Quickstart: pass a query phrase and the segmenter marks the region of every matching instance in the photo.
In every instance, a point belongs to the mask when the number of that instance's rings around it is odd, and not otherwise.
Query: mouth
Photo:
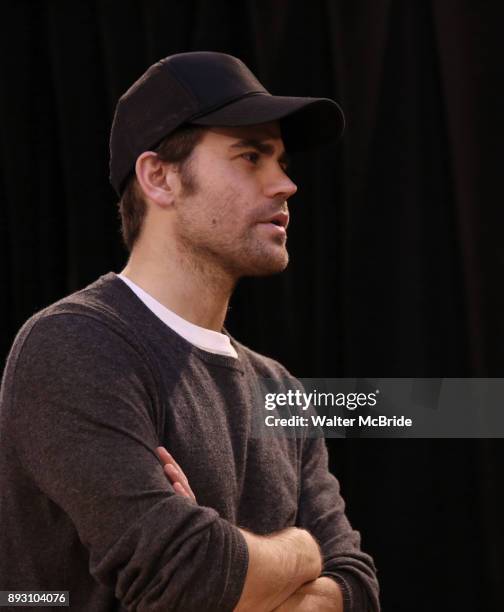
[[[286,230],[289,222],[289,213],[285,212],[279,212],[263,222],[264,223],[268,223],[283,229]]]

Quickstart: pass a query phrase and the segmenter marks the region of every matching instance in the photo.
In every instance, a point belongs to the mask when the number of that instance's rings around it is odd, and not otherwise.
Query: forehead
[[[272,141],[277,140],[279,145],[281,144],[281,132],[278,120],[266,123],[258,124],[248,126],[226,127],[210,127],[206,134],[206,140],[216,144],[220,142],[224,145],[228,145],[235,140],[240,140],[251,139],[263,141],[270,140]]]

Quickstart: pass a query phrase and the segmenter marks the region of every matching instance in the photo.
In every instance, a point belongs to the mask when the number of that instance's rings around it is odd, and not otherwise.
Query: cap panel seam
[[[161,62],[178,84],[185,92],[191,100],[191,102],[197,106],[199,106],[198,100],[192,91],[188,88],[187,84],[183,82],[173,69],[170,63],[163,60]]]

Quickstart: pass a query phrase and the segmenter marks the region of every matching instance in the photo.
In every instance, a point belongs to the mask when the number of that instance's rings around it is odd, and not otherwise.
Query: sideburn
[[[179,170],[183,196],[192,196],[197,192],[199,187],[194,168],[194,166],[191,160],[191,156],[180,164]]]

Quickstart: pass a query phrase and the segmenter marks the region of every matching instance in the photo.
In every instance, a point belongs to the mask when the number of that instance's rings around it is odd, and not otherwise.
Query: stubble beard
[[[210,218],[204,227],[195,227],[191,220],[191,215],[183,211],[178,239],[181,254],[187,265],[200,275],[212,277],[216,279],[223,275],[231,279],[235,284],[241,277],[260,277],[273,275],[284,271],[288,264],[289,260],[285,239],[264,237],[259,235],[262,231],[260,225],[253,221],[244,230],[241,236],[230,238],[224,234],[216,241],[215,233],[222,230],[221,219]],[[181,168],[182,197],[181,206],[187,205],[191,199],[190,206],[204,205],[203,197],[207,197],[194,171],[194,167],[189,163]],[[236,191],[224,198],[222,210],[230,210],[238,206],[247,207],[247,202],[241,203],[241,194]]]
[[[242,256],[243,262],[241,276],[256,277],[261,277],[268,276],[280,273],[284,271],[288,264],[289,260],[288,252],[284,241],[281,242],[274,239],[259,239],[254,236],[247,247],[242,250],[246,257]],[[252,232],[261,230],[259,226],[254,226]]]

